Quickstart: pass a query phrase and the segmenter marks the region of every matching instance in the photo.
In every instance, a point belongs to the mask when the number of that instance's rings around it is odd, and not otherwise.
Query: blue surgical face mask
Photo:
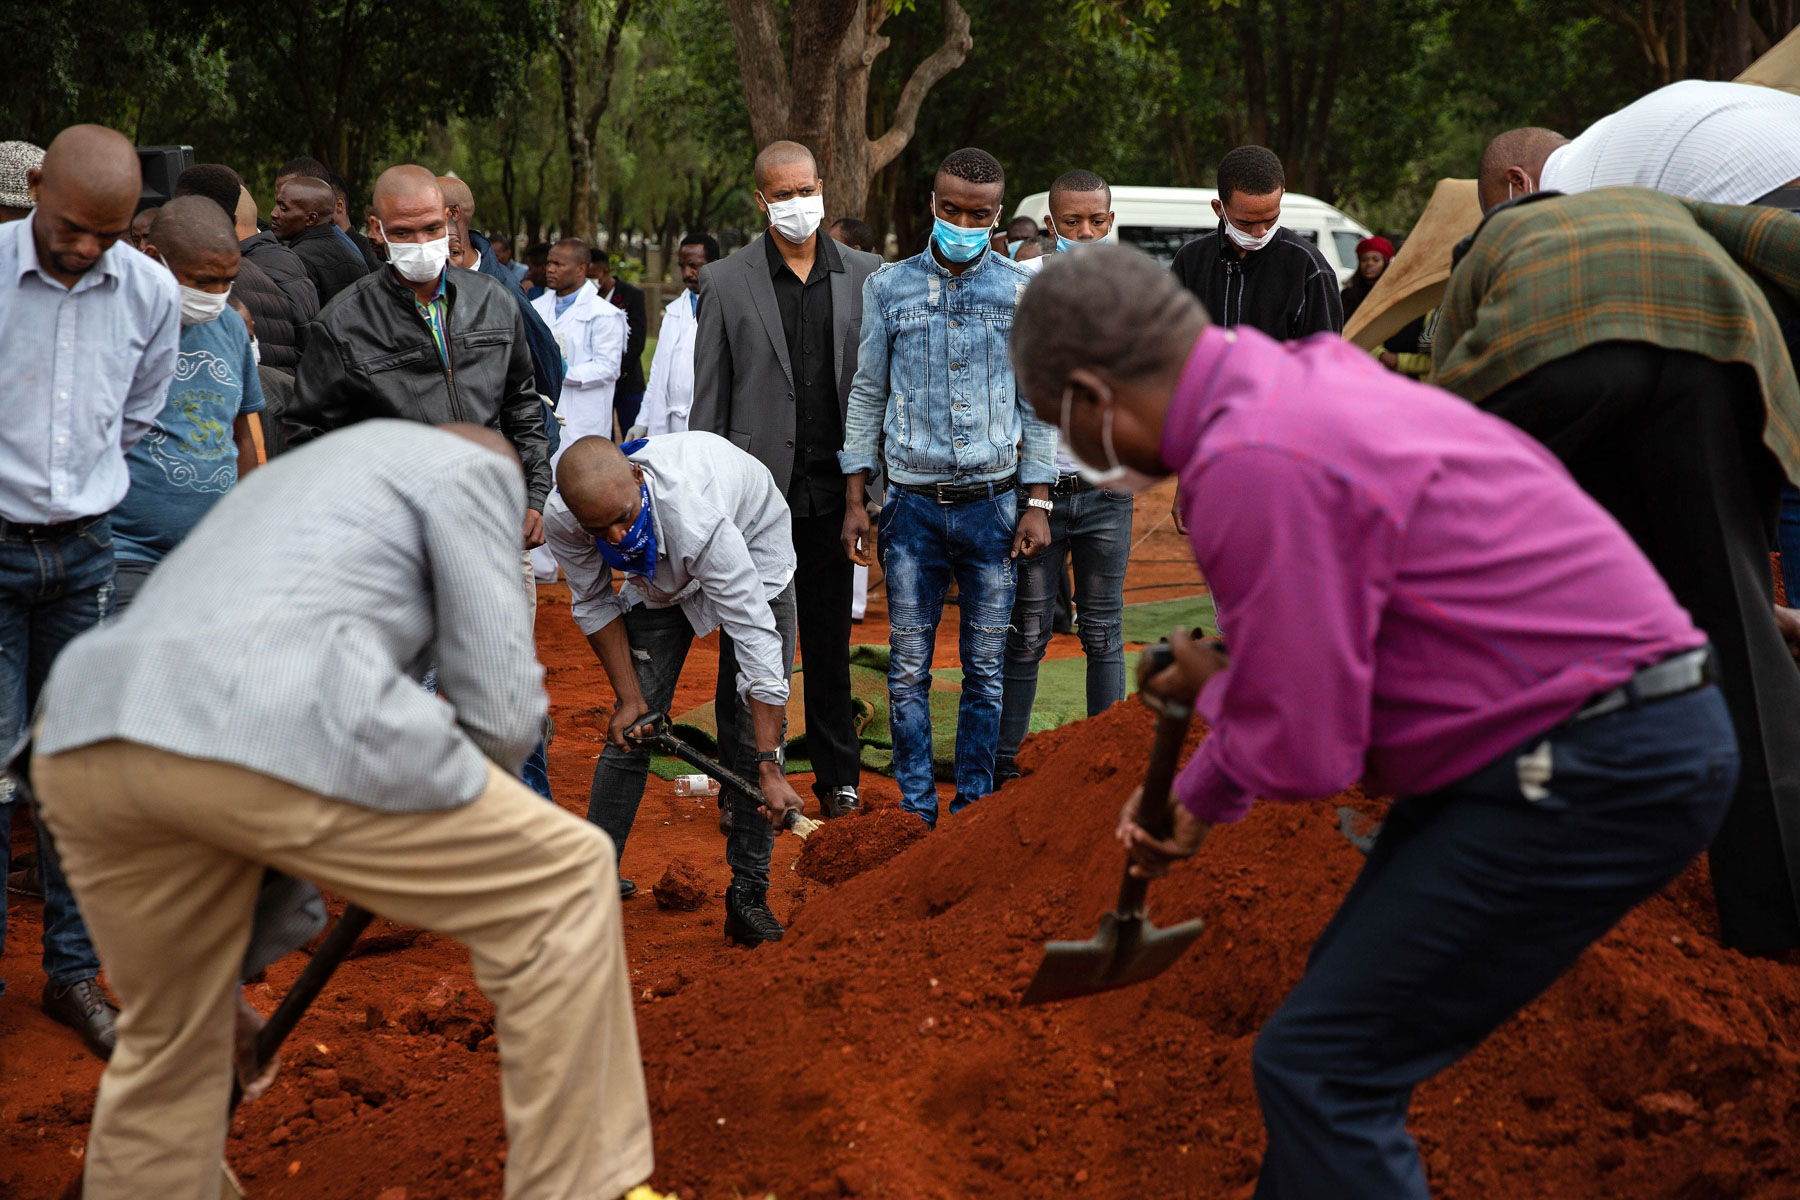
[[[967,228],[953,224],[940,217],[934,217],[934,239],[944,256],[953,262],[964,263],[971,261],[988,248],[993,231],[991,226],[982,228]],[[935,213],[936,203],[933,194],[932,205]]]
[[[646,484],[640,483],[641,506],[639,514],[620,542],[616,545],[601,538],[594,538],[595,547],[612,569],[649,578],[653,576],[656,563],[656,548],[655,531],[651,513],[651,501]]]

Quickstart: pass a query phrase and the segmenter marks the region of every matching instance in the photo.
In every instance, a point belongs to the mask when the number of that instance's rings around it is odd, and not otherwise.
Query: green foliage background
[[[1672,76],[1730,77],[1761,46],[1785,33],[1792,5],[1755,0],[1664,0],[1644,6],[1553,0],[965,0],[975,42],[965,62],[928,95],[913,142],[875,181],[866,218],[907,247],[920,239],[931,169],[953,147],[979,144],[1001,158],[1015,199],[1079,165],[1126,184],[1200,185],[1232,144],[1262,140],[1285,158],[1292,187],[1335,202],[1378,230],[1405,232],[1439,177],[1471,175],[1482,143],[1501,128],[1538,123],[1571,133]],[[74,120],[109,123],[143,144],[191,143],[201,161],[227,161],[243,174],[266,209],[274,166],[309,153],[339,170],[359,194],[386,164],[411,158],[471,180],[481,226],[529,240],[546,236],[566,219],[569,171],[550,39],[559,9],[576,4],[598,25],[616,0],[439,0],[428,6],[364,0],[166,0],[44,0],[0,8],[0,135],[44,142]],[[725,0],[661,0],[637,5],[624,32],[597,155],[597,210],[614,248],[669,251],[688,228],[755,231],[748,170],[753,151]],[[940,39],[938,5],[900,2],[883,31],[892,40],[871,78],[868,132],[878,135],[910,70]],[[1659,43],[1636,18],[1657,15]]]

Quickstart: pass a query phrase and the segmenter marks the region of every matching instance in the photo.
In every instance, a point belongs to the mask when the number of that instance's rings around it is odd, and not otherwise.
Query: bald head
[[[819,174],[815,157],[807,147],[797,142],[783,140],[771,143],[758,154],[754,166],[754,177],[758,189],[767,192],[778,173],[792,172],[797,167],[807,179],[817,179]]]
[[[471,190],[465,181],[453,176],[437,176],[436,180],[446,206],[456,207],[463,224],[469,222],[473,218],[474,200]]]
[[[386,222],[385,210],[394,206],[421,202],[430,204],[440,209],[446,207],[447,202],[437,177],[425,168],[414,164],[403,164],[388,169],[378,177],[372,195],[372,204],[378,218]]]
[[[205,196],[196,194],[174,198],[159,208],[149,231],[149,248],[180,277],[201,261],[214,260],[236,262],[240,253],[233,225],[216,202]]]
[[[612,442],[602,437],[588,436],[578,440],[564,450],[556,471],[558,490],[572,514],[588,533],[618,543],[636,519],[641,508],[641,473]]]
[[[240,241],[255,236],[258,231],[257,224],[258,210],[254,199],[246,187],[240,187],[239,194],[235,210],[235,231]]]
[[[52,274],[68,284],[87,271],[119,238],[128,234],[141,187],[141,174],[136,153],[130,141],[116,131],[97,125],[76,125],[64,130],[51,143],[40,166],[28,169],[26,176],[28,187],[36,190],[38,201],[31,225],[40,260],[48,265]]]
[[[1540,190],[1544,165],[1553,152],[1569,142],[1567,138],[1547,128],[1527,127],[1508,131],[1497,136],[1488,144],[1481,158],[1478,177],[1478,199],[1484,213],[1508,199]]]
[[[330,222],[335,206],[335,195],[328,182],[307,176],[291,176],[277,184],[276,201],[270,220],[276,236],[284,240],[291,240],[315,226]]]

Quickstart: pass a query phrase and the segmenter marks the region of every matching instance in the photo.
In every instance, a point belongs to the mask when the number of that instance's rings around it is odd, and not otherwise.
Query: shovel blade
[[[1146,917],[1103,914],[1097,934],[1085,942],[1047,942],[1043,961],[1020,1002],[1023,1006],[1070,999],[1132,985],[1155,977],[1171,966],[1203,931],[1203,922],[1195,918],[1167,929],[1157,929]]]

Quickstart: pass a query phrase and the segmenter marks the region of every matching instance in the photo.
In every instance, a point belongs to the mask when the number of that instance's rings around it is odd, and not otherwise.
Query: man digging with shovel
[[[1639,550],[1538,443],[1460,400],[1397,376],[1333,336],[1280,345],[1250,329],[1220,330],[1170,275],[1136,249],[1102,246],[1052,260],[1020,300],[1010,351],[1041,419],[1059,424],[1066,447],[1099,486],[1133,489],[1178,472],[1194,555],[1212,590],[1235,615],[1230,659],[1177,631],[1173,664],[1144,682],[1152,696],[1194,701],[1212,731],[1177,779],[1173,834],[1151,838],[1138,825],[1135,793],[1117,827],[1139,873],[1153,877],[1198,850],[1212,825],[1242,818],[1255,798],[1297,800],[1330,795],[1354,782],[1398,796],[1362,873],[1315,947],[1305,976],[1258,1036],[1252,1067],[1269,1137],[1256,1197],[1427,1197],[1426,1175],[1404,1121],[1413,1087],[1456,1060],[1543,990],[1630,908],[1668,883],[1701,851],[1725,814],[1739,765],[1730,721],[1711,676],[1710,649]]]
[[[763,807],[731,788],[723,798],[721,822],[732,879],[725,901],[725,935],[750,947],[781,939],[784,930],[766,903],[774,835],[802,805],[785,777],[782,747],[796,635],[795,559],[787,503],[763,464],[717,435],[692,430],[616,445],[600,437],[581,438],[566,449],[557,468],[557,489],[545,514],[546,538],[571,587],[571,614],[599,658],[618,700],[593,777],[588,819],[608,833],[621,855],[645,789],[651,751],[631,737],[652,713],[667,713],[693,639],[721,630],[715,704],[719,743],[725,767],[759,782]],[[636,885],[622,879],[622,895],[632,895]],[[615,572],[625,580],[620,591],[611,587]]]
[[[78,637],[59,658],[45,689],[33,769],[38,797],[122,1007],[117,1049],[100,1084],[84,1165],[86,1200],[217,1200],[230,1099],[234,1012],[246,947],[263,963],[311,933],[257,907],[265,867],[324,886],[364,909],[455,937],[470,949],[476,981],[496,1006],[509,1200],[616,1197],[652,1171],[650,1126],[622,940],[613,848],[599,830],[539,798],[515,774],[538,740],[547,702],[517,581],[527,485],[516,453],[498,433],[476,426],[369,420],[280,457],[229,492],[161,564],[121,620]],[[418,673],[435,660],[442,699],[417,687]]]

